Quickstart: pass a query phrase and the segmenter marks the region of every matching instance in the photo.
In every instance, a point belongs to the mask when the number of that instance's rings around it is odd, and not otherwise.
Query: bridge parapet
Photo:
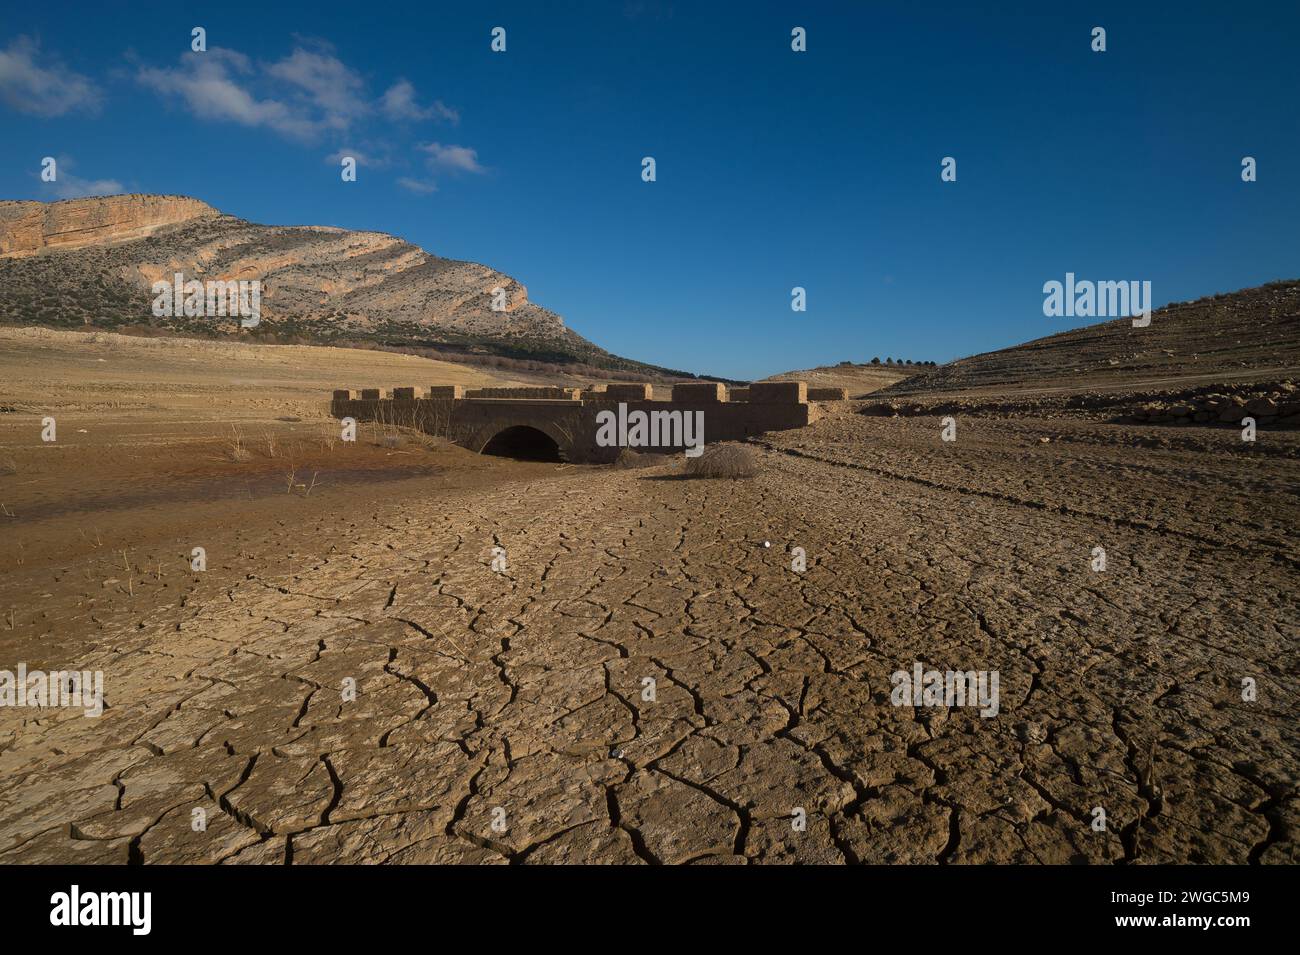
[[[645,433],[658,436],[664,442],[632,446],[647,451],[670,452],[684,450],[684,435],[699,433],[677,426],[689,414],[702,423],[704,443],[741,440],[769,431],[786,430],[806,426],[817,416],[816,407],[808,402],[805,382],[759,383],[780,386],[767,389],[751,386],[750,401],[730,402],[722,383],[691,382],[674,385],[672,401],[651,401],[652,387],[646,384],[612,385],[596,395],[569,388],[487,389],[466,390],[460,385],[402,386],[389,389],[334,390],[331,414],[439,435],[478,453],[495,437],[513,429],[525,428],[540,432],[553,440],[562,458],[575,462],[613,461],[621,448],[598,443],[601,425],[613,413],[623,422],[648,421]],[[639,432],[624,425],[617,430],[621,440]]]
[[[542,387],[497,387],[474,389],[465,391],[463,396],[467,398],[484,398],[529,400],[546,399],[580,400],[582,390],[578,388],[540,386]]]
[[[726,387],[722,383],[714,382],[688,382],[673,384],[672,399],[674,403],[683,402],[718,403],[727,401]]]
[[[597,400],[614,401],[648,401],[653,399],[653,386],[647,383],[610,383],[603,392],[596,393]]]

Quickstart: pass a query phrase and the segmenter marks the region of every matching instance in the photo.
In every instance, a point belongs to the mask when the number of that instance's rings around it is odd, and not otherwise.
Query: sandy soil
[[[1231,428],[1135,428],[1079,419],[962,419],[956,443],[943,443],[937,419],[857,416],[851,402],[804,430],[770,435],[757,445],[761,474],[749,481],[682,481],[677,463],[630,471],[505,461],[365,429],[357,446],[328,446],[322,408],[329,388],[417,379],[382,368],[267,369],[228,391],[209,360],[160,376],[146,365],[117,379],[86,371],[5,340],[0,452],[14,463],[1,477],[0,667],[102,670],[107,710],[94,719],[73,708],[0,708],[0,862],[909,862],[1297,862],[1297,540],[1300,434],[1265,433],[1245,447]],[[894,706],[890,678],[919,662],[929,668],[999,672],[997,716],[964,706]],[[43,407],[58,415],[58,447],[39,444]],[[231,415],[247,439],[247,458],[230,460]],[[206,548],[207,571],[189,569],[194,546]],[[1106,571],[1091,569],[1096,546],[1106,549]],[[290,446],[298,479],[285,482]]]

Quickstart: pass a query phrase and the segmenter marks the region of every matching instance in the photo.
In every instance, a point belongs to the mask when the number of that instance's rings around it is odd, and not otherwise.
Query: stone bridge
[[[671,400],[654,400],[650,384],[612,384],[602,388],[584,389],[556,387],[465,389],[460,385],[335,391],[330,411],[336,417],[417,429],[446,438],[477,453],[496,453],[519,457],[596,463],[612,461],[624,445],[639,451],[667,453],[684,451],[693,440],[694,424],[702,425],[702,443],[742,439],[765,432],[797,428],[809,424],[816,416],[805,382],[758,382],[745,389],[744,400],[731,400],[724,384],[693,382],[673,385]],[[824,397],[844,398],[842,392]]]

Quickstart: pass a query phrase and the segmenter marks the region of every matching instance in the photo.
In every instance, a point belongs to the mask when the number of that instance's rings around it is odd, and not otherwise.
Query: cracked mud
[[[277,499],[243,516],[192,511],[196,528],[156,544],[170,571],[107,585],[82,565],[113,571],[111,555],[92,555],[71,569],[8,574],[5,608],[50,595],[41,614],[5,634],[12,658],[43,666],[104,671],[106,711],[96,719],[75,710],[0,709],[0,862],[116,863],[1108,863],[1297,861],[1297,559],[1296,436],[1271,435],[1273,453],[1244,453],[1226,432],[1200,430],[1174,448],[1145,444],[1154,430],[1081,421],[963,419],[958,443],[942,444],[936,419],[878,419],[841,412],[757,443],[761,474],[751,481],[679,481],[675,464],[637,471],[519,466],[482,488],[425,477]],[[891,705],[891,674],[919,663],[941,669],[999,671],[1000,711]],[[207,546],[209,570],[180,574],[174,568],[193,542]],[[1088,564],[1094,546],[1108,554],[1104,573]],[[793,547],[807,552],[806,571],[792,570]],[[1242,679],[1256,681],[1257,699],[1242,700]]]

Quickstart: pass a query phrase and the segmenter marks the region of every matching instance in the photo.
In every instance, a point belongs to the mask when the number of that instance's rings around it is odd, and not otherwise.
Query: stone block
[[[653,385],[646,383],[612,383],[606,387],[604,395],[605,400],[618,401],[647,401],[653,399]]]
[[[674,383],[672,390],[672,402],[695,403],[705,403],[722,402],[726,400],[726,389],[722,383],[711,382]]]
[[[800,381],[775,381],[773,382],[755,382],[751,384],[749,391],[749,403],[797,404],[808,402],[808,391],[806,382]]]
[[[840,401],[847,400],[847,392],[846,388],[824,387],[819,388],[811,388],[807,389],[807,399],[813,401]]]

